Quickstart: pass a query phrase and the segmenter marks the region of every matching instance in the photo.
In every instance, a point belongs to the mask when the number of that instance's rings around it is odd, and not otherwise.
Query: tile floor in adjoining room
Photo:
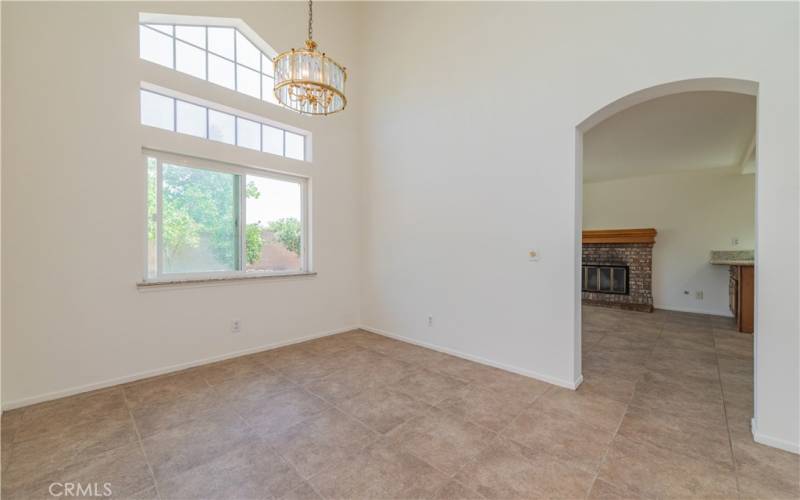
[[[2,497],[7,498],[48,498],[51,483],[63,495],[63,483],[96,486],[102,494],[106,482],[116,498],[192,499],[197,498],[381,498],[669,498],[795,498],[800,496],[800,460],[798,456],[754,443],[748,427],[752,409],[752,336],[735,332],[729,319],[658,311],[652,314],[584,307],[583,344],[583,386],[572,391],[362,331],[354,331],[152,379],[6,412],[2,419]]]

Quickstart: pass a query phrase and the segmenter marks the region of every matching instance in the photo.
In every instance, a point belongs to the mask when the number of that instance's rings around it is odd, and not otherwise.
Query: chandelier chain
[[[312,34],[313,14],[312,1],[314,0],[309,0],[308,5],[309,14],[308,21],[308,40],[312,40],[313,39]]]
[[[304,114],[317,115],[327,115],[341,111],[346,107],[347,99],[344,92],[347,75],[346,69],[325,54],[317,50],[317,44],[313,39],[313,0],[308,0],[308,37],[303,48],[290,50],[277,55],[274,59],[275,74],[273,91],[278,102],[288,108]]]

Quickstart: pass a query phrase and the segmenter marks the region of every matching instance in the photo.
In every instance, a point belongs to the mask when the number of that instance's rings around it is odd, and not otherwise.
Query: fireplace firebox
[[[598,264],[591,263],[582,265],[582,290],[585,292],[627,295],[629,292],[628,266],[624,264]]]

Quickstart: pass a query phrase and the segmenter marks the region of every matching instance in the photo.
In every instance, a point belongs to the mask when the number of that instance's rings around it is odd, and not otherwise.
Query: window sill
[[[279,274],[274,273],[266,274],[258,274],[235,276],[168,279],[150,280],[138,282],[136,285],[138,289],[143,290],[180,287],[188,287],[203,286],[220,285],[240,283],[251,281],[270,280],[282,280],[292,278],[303,278],[316,276],[317,272],[294,272]]]

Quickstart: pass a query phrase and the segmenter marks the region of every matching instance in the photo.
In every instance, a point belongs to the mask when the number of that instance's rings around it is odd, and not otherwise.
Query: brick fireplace
[[[590,305],[597,305],[649,312],[653,312],[652,281],[652,248],[655,242],[656,230],[651,228],[643,229],[599,230],[583,230],[581,282],[582,286],[582,303]]]

